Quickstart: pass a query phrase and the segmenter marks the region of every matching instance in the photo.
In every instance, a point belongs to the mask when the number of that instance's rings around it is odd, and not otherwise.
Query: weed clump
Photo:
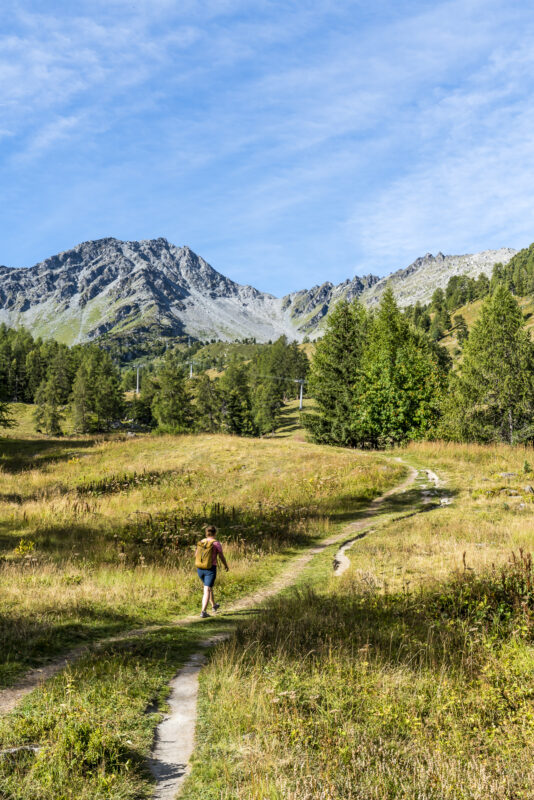
[[[201,799],[206,788],[202,767],[205,751],[214,754],[213,770],[230,765],[228,798],[239,800],[262,797],[255,787],[268,788],[272,796],[304,800],[313,797],[357,800],[424,797],[433,800],[506,800],[533,796],[534,772],[529,766],[534,739],[532,672],[534,665],[530,619],[534,603],[532,592],[533,567],[529,553],[519,553],[500,569],[477,573],[465,569],[442,583],[414,591],[389,591],[382,586],[360,594],[356,580],[349,578],[321,592],[307,591],[273,601],[269,613],[251,620],[217,654],[205,677],[199,741],[203,743],[188,787],[190,800]]]
[[[103,772],[128,769],[131,763],[131,755],[119,737],[99,727],[95,727],[87,722],[75,719],[68,722],[59,729],[57,738],[46,745],[39,751],[36,761],[35,770],[37,774],[44,773],[48,776],[56,770],[62,770],[67,764],[80,775],[86,775],[95,770],[99,770]]]
[[[518,554],[512,553],[508,562],[497,569],[494,564],[490,572],[482,573],[466,571],[457,575],[445,591],[429,599],[428,607],[432,616],[451,622],[468,623],[472,631],[473,626],[478,630],[487,634],[503,636],[517,634],[531,639],[534,632],[534,568],[531,554],[520,549]]]

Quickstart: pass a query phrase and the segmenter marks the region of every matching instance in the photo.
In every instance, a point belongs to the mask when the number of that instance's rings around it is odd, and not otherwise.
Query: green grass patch
[[[193,550],[207,522],[216,523],[232,570],[217,581],[217,597],[226,604],[267,583],[289,559],[339,527],[402,475],[404,468],[388,463],[380,456],[319,447],[295,441],[246,440],[228,436],[134,437],[118,437],[6,440],[0,442],[3,469],[0,473],[0,589],[3,599],[3,613],[0,617],[0,685],[8,685],[29,666],[38,665],[81,643],[98,639],[128,628],[169,621],[198,609],[201,589],[193,564]]]
[[[534,509],[528,498],[528,455],[523,448],[456,446],[437,443],[410,446],[403,455],[414,464],[434,469],[447,483],[438,487],[421,471],[416,487],[387,503],[369,525],[370,531],[350,549],[351,568],[340,578],[331,577],[332,549],[322,552],[302,575],[296,591],[288,592],[271,602],[269,612],[246,621],[229,642],[219,647],[202,677],[197,753],[185,793],[189,800],[309,800],[385,800],[391,798],[442,800],[512,800],[534,796],[534,693],[531,677],[534,666],[534,575],[527,551],[534,541]],[[492,489],[503,482],[518,494],[504,497]],[[514,473],[503,479],[499,472]]]
[[[16,711],[0,719],[0,749],[37,744],[38,752],[23,751],[0,758],[0,796],[5,800],[54,800],[73,798],[87,800],[148,798],[152,795],[154,783],[146,767],[155,729],[166,708],[169,681],[192,652],[199,649],[199,641],[233,623],[210,620],[185,628],[161,630],[138,639],[110,645],[96,655],[86,657],[25,699]]]

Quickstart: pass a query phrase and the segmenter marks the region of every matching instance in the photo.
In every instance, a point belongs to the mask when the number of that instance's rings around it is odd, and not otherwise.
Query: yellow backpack
[[[202,539],[197,545],[195,556],[195,567],[202,569],[210,569],[213,564],[213,540]]]

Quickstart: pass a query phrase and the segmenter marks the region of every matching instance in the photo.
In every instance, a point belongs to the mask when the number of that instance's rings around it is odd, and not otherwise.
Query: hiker
[[[208,603],[211,602],[212,609],[215,611],[219,608],[219,604],[214,601],[213,587],[215,582],[217,570],[217,559],[219,558],[227,572],[229,569],[220,542],[216,539],[217,529],[214,525],[208,525],[205,530],[207,536],[198,543],[196,551],[195,560],[198,575],[204,586],[201,615],[202,619],[210,616],[207,612]]]

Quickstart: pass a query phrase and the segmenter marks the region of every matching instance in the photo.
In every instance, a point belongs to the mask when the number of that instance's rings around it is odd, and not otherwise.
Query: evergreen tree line
[[[83,348],[79,345],[72,348],[53,340],[34,339],[30,333],[23,328],[17,329],[9,328],[4,324],[0,324],[0,385],[1,399],[5,402],[34,402],[37,390],[50,371],[54,371],[66,376],[69,385],[67,395],[70,390]]]
[[[70,357],[64,359],[55,358],[43,372],[43,378],[36,391],[34,399],[36,406],[34,417],[36,431],[53,435],[61,435],[62,425],[68,411],[75,432],[84,433],[107,431],[121,418],[124,410],[123,395],[120,385],[120,376],[108,353],[93,345],[78,349],[75,353],[69,351],[62,354]]]
[[[34,419],[37,431],[59,436],[68,414],[76,433],[88,433],[109,430],[125,417],[147,426],[175,432],[198,430],[219,431],[252,436],[263,434],[276,429],[284,401],[298,395],[299,385],[294,380],[305,378],[309,367],[307,356],[297,345],[282,337],[273,344],[257,346],[248,341],[245,355],[253,356],[246,362],[237,358],[230,361],[221,377],[211,379],[204,373],[190,382],[188,362],[203,344],[194,342],[186,352],[176,349],[167,353],[159,367],[152,364],[142,370],[142,394],[129,403],[124,401],[124,390],[134,388],[136,375],[134,370],[126,371],[122,378],[108,351],[94,345],[79,345],[71,347],[53,340],[34,339],[28,331],[0,325],[0,426],[9,427],[12,421],[9,409],[9,402],[36,403]]]
[[[281,337],[274,344],[261,348],[248,363],[235,359],[229,362],[222,376],[211,378],[205,372],[189,380],[189,369],[177,352],[169,352],[159,368],[143,375],[140,395],[133,400],[131,414],[136,422],[155,428],[162,432],[177,433],[196,431],[229,433],[246,436],[257,436],[276,430],[284,402],[298,396],[299,384],[295,381],[306,378],[309,365],[306,354],[294,343],[288,343],[286,337]]]
[[[462,315],[454,315],[451,321],[451,314],[465,304],[485,298],[499,281],[491,281],[485,274],[481,274],[477,279],[464,275],[457,275],[450,278],[445,289],[438,288],[434,291],[430,303],[422,305],[419,301],[404,310],[404,314],[415,326],[420,328],[428,334],[432,340],[437,341],[443,338],[447,332],[456,333],[460,345],[467,338],[468,332],[466,322]],[[501,265],[495,265],[496,269]]]
[[[458,441],[491,442],[534,442],[534,348],[519,305],[506,284],[495,281],[482,304],[480,315],[464,343],[461,361],[454,371],[448,353],[408,315],[399,311],[390,288],[385,293],[377,312],[366,311],[357,301],[351,304],[340,302],[328,320],[325,336],[318,344],[311,368],[310,387],[317,404],[316,413],[308,415],[306,422],[316,441],[347,446],[378,447],[414,439],[439,437]]]
[[[534,293],[534,243],[527,248],[523,249],[514,255],[506,265],[496,264],[493,271],[492,280],[495,283],[504,283],[512,294],[519,296],[525,296]]]
[[[368,311],[358,302],[339,302],[328,319],[325,336],[318,342],[310,373],[310,391],[317,404],[317,413],[306,415],[306,422],[316,441],[353,447],[380,447],[429,435],[435,428],[439,415],[439,403],[451,362],[447,352],[411,322],[398,308],[392,291],[389,287],[384,294],[377,312]]]
[[[0,327],[0,424],[9,427],[12,420],[9,410],[9,402],[36,403],[35,422],[37,430],[54,435],[60,434],[67,410],[71,413],[76,431],[81,432],[108,430],[113,422],[123,414],[122,395],[119,384],[119,374],[108,353],[93,345],[79,345],[71,347],[53,340],[34,339],[26,329],[10,329],[3,323]]]

